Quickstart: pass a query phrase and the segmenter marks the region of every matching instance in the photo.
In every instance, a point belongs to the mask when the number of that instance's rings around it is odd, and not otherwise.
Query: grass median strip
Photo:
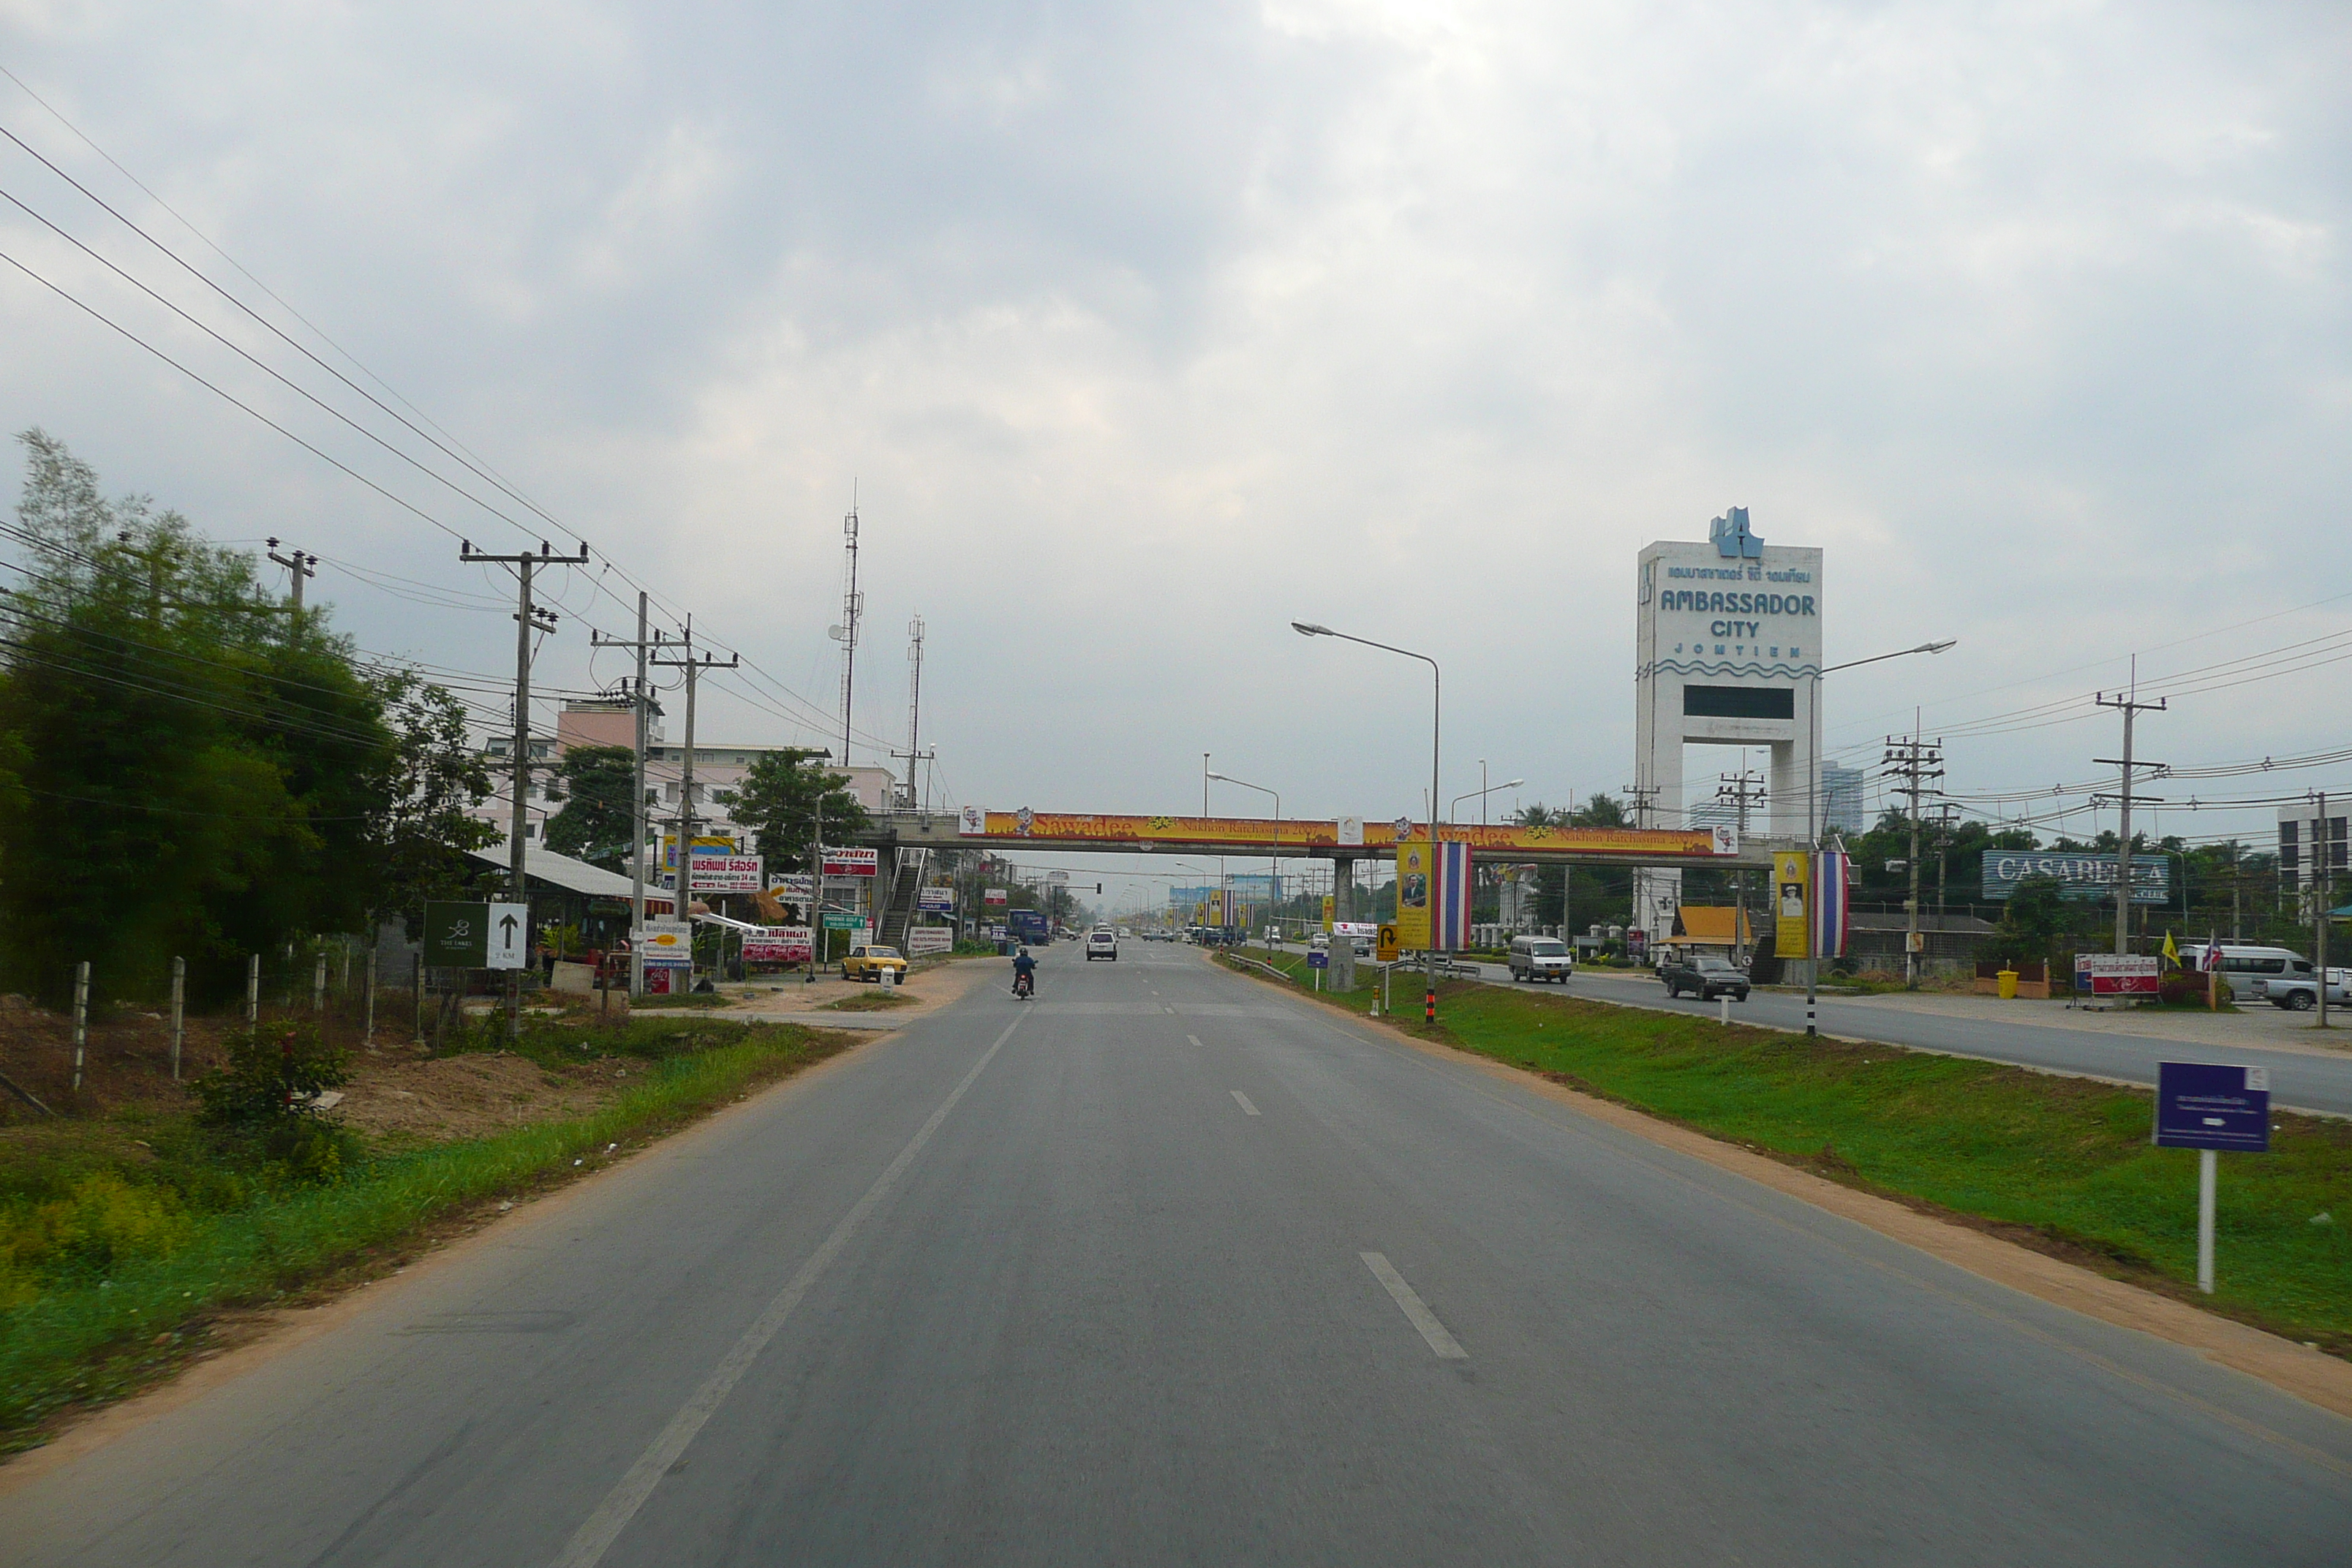
[[[1421,975],[1396,974],[1399,1026],[1792,1163],[1836,1181],[1979,1223],[2100,1269],[2344,1355],[2352,1349],[2352,1123],[2277,1114],[2272,1153],[2225,1156],[2219,1188],[2218,1294],[2209,1299],[2195,1292],[2196,1153],[2150,1146],[2152,1096],[2147,1091],[1875,1044],[1858,1045],[1478,984],[1441,982],[1437,1032],[1419,1026]],[[1362,1014],[1377,997],[1377,975],[1360,971],[1358,990],[1321,1000]],[[1252,953],[1281,968],[1305,970],[1298,955]]]
[[[635,1021],[588,1045],[578,1031],[540,1030],[523,1053],[572,1068],[617,1063],[612,1097],[589,1113],[532,1121],[478,1136],[364,1154],[330,1182],[291,1182],[265,1171],[225,1172],[194,1127],[140,1121],[140,1140],[102,1120],[42,1130],[40,1146],[15,1148],[0,1173],[0,1454],[33,1445],[61,1409],[108,1401],[152,1381],[201,1345],[206,1324],[226,1310],[281,1302],[306,1287],[387,1265],[471,1205],[583,1173],[762,1085],[837,1053],[855,1038],[787,1025],[715,1024],[685,1018]]]

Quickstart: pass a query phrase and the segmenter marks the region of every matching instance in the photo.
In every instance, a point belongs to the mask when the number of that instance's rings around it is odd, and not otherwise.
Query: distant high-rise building
[[[1858,834],[1865,830],[1864,800],[1865,772],[1859,769],[1824,762],[1822,768],[1825,829]]]

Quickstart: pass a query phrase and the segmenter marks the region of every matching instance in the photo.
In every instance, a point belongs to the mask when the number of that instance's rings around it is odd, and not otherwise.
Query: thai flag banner
[[[1469,947],[1473,890],[1469,844],[1455,842],[1441,842],[1438,847],[1437,873],[1435,949],[1442,952],[1458,951]]]
[[[1818,857],[1814,884],[1819,956],[1825,959],[1846,955],[1849,931],[1851,856],[1844,851],[1824,850]]]

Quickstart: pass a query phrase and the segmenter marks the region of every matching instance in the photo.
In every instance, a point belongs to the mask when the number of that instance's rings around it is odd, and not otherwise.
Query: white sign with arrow
[[[515,970],[526,967],[530,933],[529,904],[523,903],[492,903],[488,906],[486,967],[495,970]]]

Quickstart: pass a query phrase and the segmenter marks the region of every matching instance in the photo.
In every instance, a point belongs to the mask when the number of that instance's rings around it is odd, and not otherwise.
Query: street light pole
[[[1811,747],[1808,784],[1808,865],[1806,1035],[1818,1036],[1817,1016],[1818,972],[1820,956],[1820,921],[1816,918],[1821,897],[1821,833],[1819,790],[1820,698],[1822,679],[1827,674],[1874,662],[1917,654],[1937,655],[1955,646],[1958,639],[1947,639],[1815,669],[1812,673],[1812,690],[1809,711]]]
[[[1210,773],[1207,777],[1267,794],[1273,797],[1275,805],[1273,847],[1270,857],[1269,919],[1278,921],[1279,893],[1279,868],[1278,852],[1282,814],[1278,791],[1219,773]]]
[[[1318,624],[1293,621],[1292,627],[1301,635],[1332,637],[1428,663],[1433,671],[1433,720],[1432,779],[1429,794],[1429,839],[1432,862],[1433,882],[1438,851],[1437,805],[1440,798],[1440,778],[1442,705],[1442,677],[1437,660],[1429,656],[1334,630]],[[1434,925],[1435,910],[1432,907],[1428,946],[1424,952],[1426,981],[1424,1004],[1425,1022],[1433,1025],[1435,1017],[1434,991],[1436,971],[1434,955],[1437,934]]]

